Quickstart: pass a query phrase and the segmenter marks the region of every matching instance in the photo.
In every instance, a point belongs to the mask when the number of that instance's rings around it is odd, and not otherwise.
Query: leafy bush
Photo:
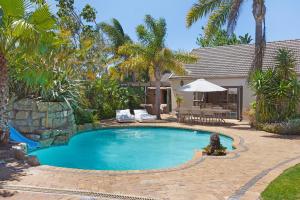
[[[255,92],[258,98],[256,104],[256,121],[259,123],[275,123],[285,121],[290,119],[294,117],[297,112],[297,108],[300,96],[300,86],[295,70],[295,59],[293,54],[290,50],[284,49],[279,49],[277,53],[276,60],[276,66],[265,71],[257,71],[253,73],[250,85]]]
[[[219,149],[212,150],[212,149],[211,145],[208,145],[208,146],[204,148],[204,153],[206,153],[208,155],[218,156],[222,156],[226,155],[226,150],[227,148],[221,145]]]
[[[106,76],[102,76],[102,77],[88,83],[87,90],[85,95],[88,100],[88,104],[87,106],[91,109],[97,110],[100,119],[106,119],[115,117],[115,112],[119,109],[128,109],[128,108],[132,110],[139,107],[142,102],[143,98],[143,90],[139,88],[122,87],[119,82],[110,79]]]
[[[98,121],[98,118],[97,113],[94,112],[89,110],[78,108],[74,110],[74,115],[76,124],[79,125],[89,123],[94,123]]]
[[[42,67],[40,68],[28,67],[18,72],[12,71],[15,73],[11,75],[11,91],[19,98],[26,98],[28,97],[40,99],[44,101],[55,102],[67,102],[71,107],[71,105],[76,107],[80,98],[81,98],[82,81],[76,79],[78,78],[75,72],[72,68],[60,68],[58,67],[50,69]]]

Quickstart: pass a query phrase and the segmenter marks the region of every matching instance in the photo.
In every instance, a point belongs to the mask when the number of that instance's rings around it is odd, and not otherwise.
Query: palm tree
[[[7,142],[9,137],[8,120],[6,115],[9,98],[8,77],[8,71],[9,61],[15,51],[20,51],[24,54],[28,53],[29,55],[33,50],[41,41],[42,35],[54,27],[55,21],[52,16],[47,5],[45,4],[41,4],[37,5],[36,10],[32,8],[33,4],[25,0],[0,0],[0,75],[0,125],[0,142],[5,143]]]
[[[145,20],[145,25],[139,25],[136,29],[137,35],[140,43],[135,44],[133,43],[128,43],[119,48],[119,53],[122,54],[127,55],[128,59],[120,65],[125,68],[134,69],[148,69],[151,77],[155,80],[156,91],[155,94],[156,95],[155,102],[155,108],[157,119],[161,119],[160,112],[160,105],[161,95],[160,91],[162,73],[168,70],[180,74],[185,74],[184,63],[192,63],[197,61],[196,57],[180,52],[175,52],[166,47],[165,42],[166,33],[167,31],[165,19],[161,18],[157,20],[150,16],[151,15],[146,15]]]
[[[117,80],[121,75],[120,70],[121,70],[118,65],[124,60],[126,59],[126,55],[120,55],[118,51],[121,46],[127,43],[131,43],[132,41],[130,37],[125,33],[123,28],[121,24],[117,19],[113,18],[111,21],[111,24],[103,22],[99,24],[99,27],[108,38],[110,42],[110,46],[106,49],[112,56],[108,64],[110,66],[112,62],[115,66],[114,68],[110,68],[110,72],[113,77],[115,76],[118,77]],[[134,82],[135,80],[135,73],[131,71],[132,78]]]
[[[118,48],[128,42],[132,42],[131,38],[126,34],[125,33],[122,26],[118,20],[114,18],[111,21],[112,24],[104,23],[104,22],[99,24],[99,26],[101,29],[107,36],[111,42],[111,46],[110,51],[115,54],[118,54]]]
[[[199,19],[209,15],[208,22],[204,30],[206,37],[211,37],[219,27],[224,26],[222,25],[227,24],[227,31],[230,36],[235,29],[236,25],[242,5],[246,1],[242,0],[198,0],[198,3],[195,3],[188,13],[186,19],[187,26],[190,27]],[[266,13],[265,0],[253,0],[252,8],[252,12],[255,19],[256,24],[255,41],[255,54],[253,64],[254,70],[260,70],[262,69],[263,56],[265,44],[265,15]],[[250,74],[253,70],[253,68],[250,72]]]
[[[249,33],[244,34],[246,35],[240,36],[239,37],[241,44],[250,44],[252,41],[251,35],[249,35]]]

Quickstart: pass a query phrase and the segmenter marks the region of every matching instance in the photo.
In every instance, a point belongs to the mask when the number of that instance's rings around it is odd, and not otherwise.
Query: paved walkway
[[[236,123],[229,127],[199,126],[197,125],[193,126],[178,124],[174,121],[169,123],[149,124],[150,125],[192,128],[227,134],[233,137],[240,143],[236,151],[227,156],[222,158],[204,157],[197,157],[182,169],[158,172],[118,173],[110,173],[98,171],[86,171],[67,169],[59,169],[52,167],[42,166],[33,168],[23,169],[19,176],[15,174],[15,178],[10,177],[0,183],[0,188],[9,191],[18,191],[15,193],[5,195],[12,197],[5,199],[93,199],[92,197],[103,199],[144,199],[201,200],[246,199],[253,200],[258,199],[260,194],[268,184],[271,181],[280,174],[283,170],[300,162],[300,136],[281,136],[259,131],[252,130],[244,123]]]

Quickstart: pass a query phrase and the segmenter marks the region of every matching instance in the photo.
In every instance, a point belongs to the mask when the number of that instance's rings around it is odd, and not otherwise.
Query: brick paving
[[[145,197],[151,197],[157,199],[192,200],[196,199],[203,200],[244,199],[254,200],[259,198],[259,194],[264,190],[267,185],[285,169],[294,165],[300,162],[300,136],[280,136],[260,131],[252,130],[246,123],[234,122],[229,126],[224,127],[176,124],[176,122],[168,122],[156,124],[146,124],[148,125],[190,128],[221,133],[234,137],[236,143],[241,143],[234,152],[225,157],[221,158],[206,157],[204,158],[197,156],[192,161],[180,168],[173,170],[167,170],[150,172],[144,171],[130,173],[91,171],[64,169],[46,166],[42,166],[25,169],[19,178],[4,180],[0,183],[0,190],[2,185],[40,187],[64,190],[69,190],[88,191],[96,193],[101,193],[120,194],[120,200],[123,195]],[[93,199],[92,195],[87,197],[70,195],[18,191],[7,199]],[[109,122],[105,125],[114,125],[114,123]],[[134,125],[146,125],[144,124],[131,124]]]

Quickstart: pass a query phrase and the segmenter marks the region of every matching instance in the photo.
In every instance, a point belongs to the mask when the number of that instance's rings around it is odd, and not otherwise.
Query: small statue
[[[215,133],[211,135],[210,140],[210,144],[204,149],[204,153],[208,154],[206,155],[210,155],[217,156],[226,155],[226,147],[223,147],[220,142],[220,138],[218,134]]]
[[[210,138],[210,144],[212,151],[214,151],[218,149],[220,149],[221,145],[220,140],[220,138],[218,134],[215,133],[211,135]]]

